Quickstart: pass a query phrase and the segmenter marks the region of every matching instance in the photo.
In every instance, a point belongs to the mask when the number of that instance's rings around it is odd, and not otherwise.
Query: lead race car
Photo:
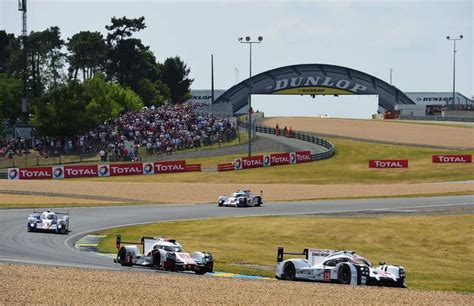
[[[27,223],[27,232],[40,231],[53,231],[60,234],[66,234],[69,229],[69,213],[61,212],[56,212],[49,210],[41,212],[35,211],[28,216]]]
[[[278,247],[276,278],[282,280],[304,280],[353,285],[368,285],[398,287],[406,287],[405,281],[406,275],[404,267],[396,265],[388,265],[381,261],[378,267],[373,266],[369,261],[352,251],[344,251],[313,249],[306,249],[301,253],[284,253],[284,248]],[[283,260],[284,254],[297,255],[305,255],[306,259],[293,259]]]
[[[134,266],[132,265],[142,266],[171,271],[193,271],[197,274],[204,274],[209,272],[213,272],[213,258],[211,253],[199,252],[194,252],[190,257],[189,253],[184,252],[183,247],[176,240],[171,239],[148,237],[142,237],[140,242],[121,242],[121,235],[117,235],[116,240],[116,246],[118,250],[117,256],[113,261],[119,263],[123,266]],[[142,246],[142,251],[140,254],[139,245]],[[123,243],[128,245],[122,245]]]
[[[230,197],[226,195],[220,196],[218,199],[218,207],[224,206],[233,207],[242,207],[261,206],[263,203],[263,194],[261,190],[259,194],[252,194],[250,190],[239,190],[235,192]]]

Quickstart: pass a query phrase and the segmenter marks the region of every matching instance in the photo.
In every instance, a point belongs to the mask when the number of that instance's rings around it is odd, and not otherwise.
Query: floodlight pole
[[[27,29],[27,0],[18,0],[18,11],[22,11],[22,36],[21,40],[22,68],[22,74],[23,90],[21,102],[21,109],[26,121],[28,125],[29,119],[27,100],[27,53],[26,49]]]
[[[447,40],[453,41],[453,109],[454,111],[455,99],[455,68],[456,64],[455,57],[457,51],[456,48],[456,42],[457,40],[461,40],[463,39],[463,35],[460,35],[459,38],[452,38],[449,36],[445,37],[447,38]]]
[[[260,43],[263,41],[263,37],[261,36],[258,37],[258,41],[251,41],[251,40],[250,36],[246,36],[248,37],[245,37],[245,42],[243,37],[238,38],[239,43],[245,43],[249,44],[249,79],[250,87],[249,85],[248,106],[248,154],[249,158],[251,156],[252,136],[252,115],[251,98],[253,86],[252,73],[252,44],[256,43]]]

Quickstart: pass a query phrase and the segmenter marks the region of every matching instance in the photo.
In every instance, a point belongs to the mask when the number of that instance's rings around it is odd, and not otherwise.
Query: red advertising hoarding
[[[176,161],[171,161],[155,162],[154,165],[154,174],[165,173],[186,172],[186,161],[184,160],[180,160]]]
[[[408,160],[369,160],[369,168],[408,168]]]
[[[472,163],[472,155],[433,155],[432,158],[432,162],[435,163]]]
[[[263,154],[258,156],[254,156],[239,158],[235,159],[234,164],[234,166],[236,170],[253,168],[262,167],[264,166],[264,158]]]
[[[110,164],[109,166],[110,172],[110,176],[132,175],[139,175],[143,174],[143,164],[141,163],[125,163],[121,164]]]
[[[309,162],[311,161],[311,152],[309,151],[298,151],[300,152],[295,152],[296,159],[296,163],[300,163]]]
[[[98,175],[98,169],[97,165],[78,165],[74,166],[64,166],[63,168],[64,174],[64,178],[88,177],[97,177]]]
[[[290,153],[278,153],[274,154],[271,154],[270,157],[270,165],[272,166],[277,165],[290,164]]]
[[[51,179],[53,174],[52,167],[37,167],[35,168],[9,168],[8,171],[8,179],[10,180],[25,179]]]

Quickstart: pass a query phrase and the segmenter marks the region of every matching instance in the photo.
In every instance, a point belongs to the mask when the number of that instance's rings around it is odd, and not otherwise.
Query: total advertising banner
[[[277,153],[275,154],[271,154],[269,157],[269,159],[270,165],[274,166],[277,165],[290,164],[290,153]]]
[[[258,156],[252,156],[248,157],[238,158],[234,160],[234,166],[236,170],[247,169],[252,168],[263,167],[264,163],[264,158],[263,154]]]
[[[408,160],[369,160],[369,168],[408,168]]]
[[[295,152],[296,162],[296,163],[300,163],[309,162],[311,161],[311,152],[309,151],[298,151],[300,152]]]
[[[33,168],[9,168],[8,171],[8,179],[10,180],[27,179],[51,179],[53,175],[52,168],[53,167],[37,167]]]
[[[432,158],[432,162],[435,163],[472,163],[472,155],[433,155]]]
[[[186,161],[184,160],[180,160],[178,161],[171,161],[155,162],[154,165],[154,172],[155,174],[164,173],[185,172],[186,170]]]
[[[177,161],[170,161],[143,163],[128,163],[114,164],[92,165],[77,165],[55,166],[46,167],[24,168],[8,168],[7,176],[9,180],[30,179],[60,179],[86,177],[102,177],[128,175],[146,175],[164,173],[183,172],[187,171],[185,160],[179,160]]]
[[[98,177],[98,165],[71,165],[69,166],[53,166],[53,178],[56,179],[70,178],[89,177]]]
[[[143,164],[141,163],[125,163],[121,164],[110,164],[109,166],[110,172],[110,176],[132,175],[142,175],[143,173]]]

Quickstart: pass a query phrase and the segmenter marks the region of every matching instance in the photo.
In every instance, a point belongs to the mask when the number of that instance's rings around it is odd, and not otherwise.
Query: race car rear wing
[[[132,242],[122,241],[121,239],[121,235],[117,235],[116,238],[116,248],[120,250],[121,244],[125,244],[140,245],[142,246],[142,252],[144,255],[145,251],[145,240],[155,240],[155,238],[153,237],[142,237],[140,241],[141,242]]]
[[[69,215],[69,210],[68,208],[67,212],[63,211],[56,211],[50,210],[50,211],[55,213],[57,215]],[[35,209],[33,209],[33,213],[43,214],[42,213],[46,211],[42,210],[38,211]]]
[[[304,249],[302,253],[294,252],[284,252],[284,248],[282,247],[278,247],[277,256],[277,262],[282,262],[283,260],[284,255],[304,255],[307,260],[308,258],[308,249]]]

